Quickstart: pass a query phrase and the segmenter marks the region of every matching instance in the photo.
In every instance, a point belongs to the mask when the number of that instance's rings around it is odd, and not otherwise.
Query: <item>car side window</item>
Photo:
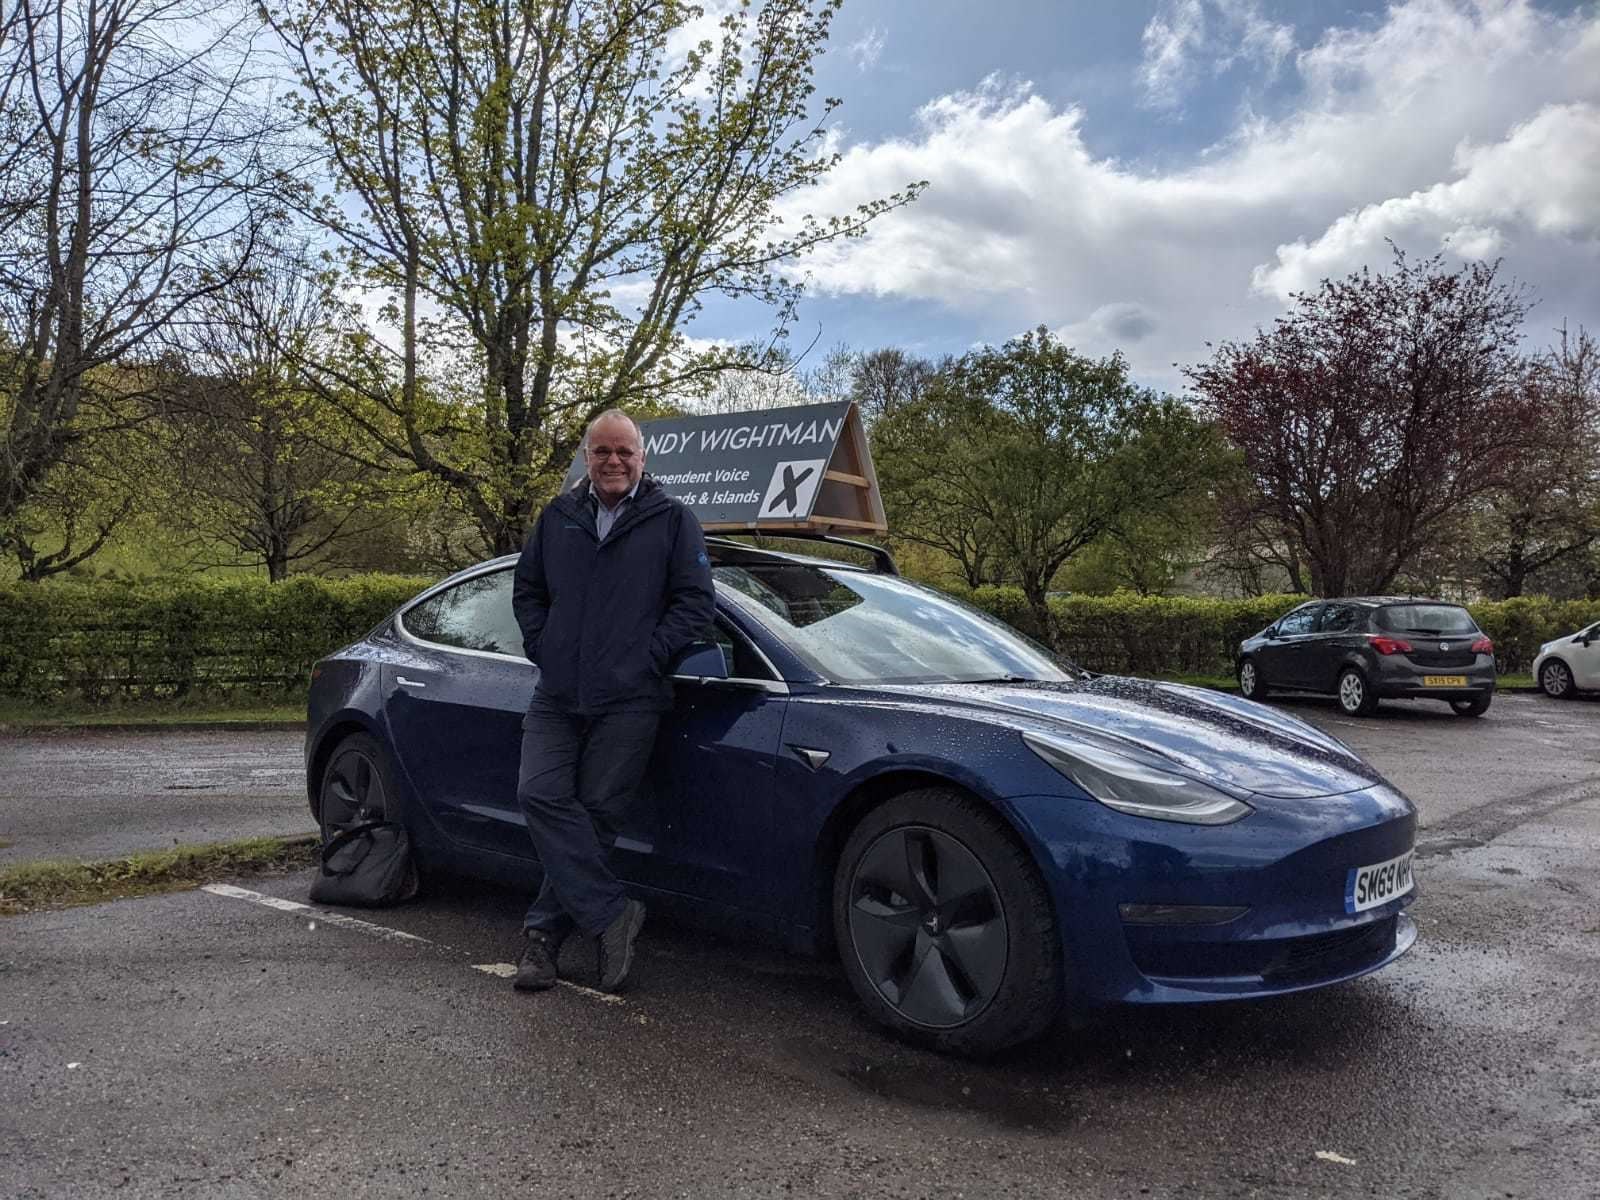
[[[522,637],[511,605],[512,571],[508,568],[476,576],[444,590],[404,611],[400,619],[406,632],[421,640],[449,647],[523,657]]]
[[[1307,605],[1290,613],[1278,623],[1278,636],[1293,636],[1312,632],[1321,605]]]
[[[1363,621],[1363,615],[1360,609],[1352,605],[1333,604],[1324,607],[1316,629],[1321,633],[1332,633],[1349,632],[1359,629]]]

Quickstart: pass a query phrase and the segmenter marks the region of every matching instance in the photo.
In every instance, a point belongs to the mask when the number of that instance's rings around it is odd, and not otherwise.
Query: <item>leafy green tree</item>
[[[1004,578],[1020,584],[1039,629],[1054,630],[1046,595],[1059,570],[1096,541],[1110,535],[1133,539],[1153,521],[1173,521],[1205,498],[1227,463],[1220,439],[1181,402],[1134,386],[1120,354],[1096,361],[1078,355],[1042,327],[996,348],[981,349],[945,366],[929,384],[923,397],[885,414],[874,425],[874,455],[896,536],[943,548],[960,562],[970,584]]]
[[[690,393],[744,359],[728,348],[695,346],[684,333],[709,295],[769,304],[782,327],[799,292],[783,265],[822,243],[862,233],[873,218],[914,197],[919,185],[826,219],[798,213],[799,195],[826,175],[836,161],[824,142],[833,99],[813,107],[813,62],[822,51],[838,0],[774,0],[743,4],[722,18],[716,39],[683,46],[701,9],[677,0],[462,0],[267,0],[267,14],[293,58],[301,83],[300,112],[325,149],[337,189],[303,204],[340,242],[354,282],[393,298],[386,317],[398,335],[392,348],[362,334],[352,342],[383,365],[341,372],[320,361],[304,363],[331,395],[361,394],[350,410],[386,440],[386,450],[452,489],[493,552],[517,548],[531,516],[569,464],[586,418],[609,405],[638,405]]]
[[[980,432],[993,418],[983,399],[955,385],[950,373],[954,364],[946,364],[946,370],[934,376],[917,400],[880,415],[871,427],[870,444],[893,541],[926,547],[950,556],[968,588],[1003,581],[1000,547],[992,532],[993,514],[985,489],[994,469]]]

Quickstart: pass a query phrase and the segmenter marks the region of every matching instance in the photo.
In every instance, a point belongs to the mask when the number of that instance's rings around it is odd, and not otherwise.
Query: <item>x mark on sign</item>
[[[799,487],[816,469],[809,466],[797,476],[791,467],[783,467],[784,487],[775,497],[766,512],[771,513],[782,503],[789,512],[797,508]]]

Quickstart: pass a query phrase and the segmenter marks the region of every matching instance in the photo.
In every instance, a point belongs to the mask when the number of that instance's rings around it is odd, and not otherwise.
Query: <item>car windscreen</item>
[[[1077,670],[1021,634],[976,609],[901,578],[794,563],[743,563],[718,565],[712,572],[724,592],[824,677],[839,683],[955,683],[1005,679],[1063,681],[1077,678]]]
[[[1443,634],[1464,634],[1477,632],[1477,626],[1467,610],[1455,605],[1431,604],[1402,604],[1386,606],[1378,610],[1377,619],[1379,627],[1392,632]]]

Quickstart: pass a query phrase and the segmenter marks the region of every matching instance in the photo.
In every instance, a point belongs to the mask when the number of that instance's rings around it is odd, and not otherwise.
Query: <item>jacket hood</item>
[[[1203,689],[1117,677],[1104,677],[1082,682],[878,686],[874,690],[1022,729],[1057,733],[1148,761],[1233,794],[1295,799],[1343,794],[1386,782],[1375,770],[1339,740],[1294,717],[1248,701]]]

